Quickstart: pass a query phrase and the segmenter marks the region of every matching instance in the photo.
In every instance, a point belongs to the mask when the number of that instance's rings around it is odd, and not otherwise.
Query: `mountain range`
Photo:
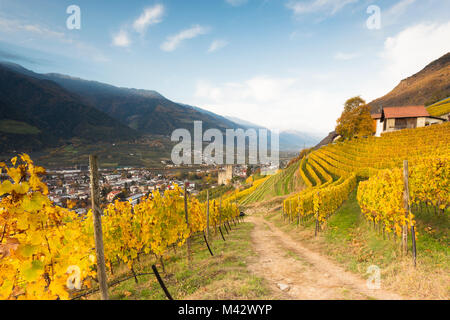
[[[167,139],[175,128],[186,128],[192,132],[194,119],[202,121],[204,130],[211,128],[225,129],[250,128],[260,129],[262,126],[234,117],[219,115],[198,107],[172,101],[155,91],[119,87],[95,81],[90,81],[56,73],[40,74],[9,62],[0,62],[0,152],[32,152],[62,146],[76,142],[80,144],[93,144],[105,142],[152,140],[155,135]],[[386,95],[369,103],[372,112],[376,112],[383,106],[427,105],[450,96],[450,52],[442,57],[432,62],[419,72],[401,81],[399,85]],[[291,130],[280,132],[280,149],[286,151],[295,151],[317,144],[321,138],[309,133]]]
[[[302,149],[313,146],[323,138],[316,134],[310,133],[294,130],[285,130],[280,132],[279,133],[279,144],[280,150],[287,151],[295,151],[297,152]],[[226,116],[226,118],[238,124],[242,127],[245,128],[263,129],[270,130],[266,128],[250,122],[245,120],[230,116]]]
[[[56,73],[40,74],[13,63],[0,62],[0,149],[6,151],[34,151],[69,143],[75,139],[86,144],[102,141],[108,142],[133,140],[150,135],[169,136],[176,128],[184,128],[193,131],[193,120],[203,121],[203,129],[216,128],[221,130],[243,128],[263,128],[259,125],[248,123],[236,118],[231,119],[197,107],[171,101],[156,91],[116,87],[111,85],[95,81],[90,81]],[[281,132],[280,137],[281,150],[297,150],[318,141],[317,137],[305,133]]]
[[[57,83],[47,80],[37,78],[0,66],[0,148],[4,151],[13,149],[20,151],[37,150],[49,146],[56,146],[77,137],[87,143],[94,143],[100,141],[113,141],[121,139],[132,139],[138,137],[139,133],[92,106],[82,101],[76,94],[63,89]]]

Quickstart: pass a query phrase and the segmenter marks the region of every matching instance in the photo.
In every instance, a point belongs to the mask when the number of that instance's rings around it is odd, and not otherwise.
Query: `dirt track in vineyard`
[[[255,224],[251,237],[256,255],[248,268],[258,276],[265,278],[276,293],[276,299],[312,300],[319,299],[387,299],[391,300],[404,299],[400,296],[380,289],[376,290],[367,288],[366,280],[354,274],[345,270],[341,267],[327,258],[307,248],[271,223],[256,215],[250,215],[245,220]]]

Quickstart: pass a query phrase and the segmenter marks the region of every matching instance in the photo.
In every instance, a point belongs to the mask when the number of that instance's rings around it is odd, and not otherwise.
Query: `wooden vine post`
[[[403,225],[402,236],[402,243],[403,253],[405,254],[407,253],[408,245],[407,241],[408,229],[408,223],[407,223],[409,216],[409,193],[408,172],[408,161],[404,159],[403,164],[403,176],[404,184],[403,201],[403,205],[405,213],[405,224]]]
[[[97,272],[100,289],[101,297],[102,300],[109,300],[107,281],[105,261],[103,239],[101,219],[100,200],[99,179],[98,168],[97,155],[89,155],[90,171],[90,180],[91,196],[91,200],[93,215],[94,233],[95,243],[97,262]]]
[[[289,200],[289,223],[291,223],[293,219],[292,214],[292,200]]]
[[[236,194],[235,199],[235,205],[237,210],[240,211],[238,207],[237,197],[237,193],[234,194]]]
[[[222,198],[220,198],[219,206],[218,210],[219,220],[219,227],[221,224],[221,204]],[[214,222],[214,226],[215,230],[214,231],[216,236],[217,234],[217,224],[216,220]],[[216,205],[216,200],[213,200],[213,207],[215,211]]]
[[[188,230],[189,234],[190,232],[190,228],[189,221],[188,213],[187,194],[187,187],[188,183],[186,182],[185,181],[184,190],[184,199],[185,217],[186,223]],[[187,247],[187,248],[188,268],[191,269],[192,267],[192,257],[191,246],[191,242],[190,233],[186,241]]]
[[[218,211],[219,209],[218,213],[219,217],[219,225],[221,225],[222,221],[221,209],[222,205],[222,195],[219,200],[219,206]],[[215,202],[214,200],[214,204],[215,206]]]
[[[210,214],[209,201],[209,190],[207,190],[207,204],[206,221],[206,234],[208,241],[210,238],[210,225],[209,218]]]
[[[410,206],[409,179],[409,175],[408,160],[404,160],[403,164],[403,168],[404,188],[403,202],[405,213],[405,217],[408,222],[410,215]],[[416,250],[415,227],[411,222],[411,229],[412,249],[414,264],[416,267],[416,257],[417,253]],[[407,253],[407,238],[408,228],[407,223],[403,227],[403,247],[404,253]]]
[[[319,231],[320,228],[319,223],[319,209],[318,209],[316,210],[315,211],[316,222],[315,227],[315,236],[316,238]],[[317,196],[319,199],[320,194],[321,193],[317,192]]]

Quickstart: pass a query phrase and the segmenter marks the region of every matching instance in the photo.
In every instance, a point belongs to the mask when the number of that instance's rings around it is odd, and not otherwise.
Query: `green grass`
[[[39,129],[24,122],[14,120],[4,119],[0,121],[0,131],[2,132],[14,134],[18,134],[25,135],[29,134],[32,135],[36,135],[40,133]]]
[[[232,229],[228,235],[224,230],[226,241],[221,240],[220,234],[214,236],[210,243],[215,257],[211,257],[202,237],[195,238],[193,242],[193,267],[190,271],[187,265],[186,250],[185,246],[178,248],[175,255],[171,248],[170,253],[165,259],[165,273],[162,272],[161,264],[157,267],[170,293],[176,300],[188,298],[193,299],[264,299],[269,298],[270,292],[267,285],[263,279],[255,276],[247,270],[247,263],[254,254],[251,247],[250,233],[254,226],[249,223],[241,223],[236,226],[232,225]],[[146,275],[138,277],[139,283],[136,284],[133,278],[110,288],[110,299],[137,300],[166,300],[165,295],[153,275]],[[146,263],[142,263],[138,272],[151,272],[151,264],[155,262],[151,260]],[[98,294],[90,297],[97,300]]]
[[[418,251],[426,252],[434,254],[440,252],[448,256],[449,252],[450,242],[448,237],[448,233],[450,229],[450,209],[447,209],[446,212],[436,213],[432,207],[421,207],[414,206],[412,211],[415,215],[418,222],[417,228],[418,230],[420,240],[417,244]]]

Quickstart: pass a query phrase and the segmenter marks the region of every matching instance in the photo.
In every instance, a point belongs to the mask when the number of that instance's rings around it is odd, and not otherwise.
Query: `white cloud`
[[[335,94],[327,90],[322,90],[320,86],[311,86],[311,78],[305,78],[277,77],[261,75],[239,82],[231,82],[219,84],[214,84],[207,81],[198,81],[196,85],[195,98],[195,104],[217,113],[233,116],[253,122],[272,129],[295,129],[321,133],[328,132],[332,130],[341,111],[345,98],[342,93]]]
[[[22,38],[21,33],[25,33],[29,37],[28,41],[36,42],[37,47],[41,47],[43,51],[52,51],[52,53],[59,51],[64,55],[76,56],[99,62],[105,62],[109,61],[109,58],[105,56],[101,50],[94,46],[89,44],[72,38],[63,32],[52,30],[45,26],[24,21],[8,19],[0,16],[0,34],[4,34],[7,36],[6,40],[11,41]],[[12,35],[17,33],[19,36]]]
[[[359,53],[347,53],[339,52],[334,55],[334,59],[338,60],[342,60],[346,61],[348,60],[352,60],[358,57],[359,57]]]
[[[432,61],[442,56],[450,51],[450,42],[447,40],[450,33],[450,22],[442,24],[429,24],[423,23],[407,28],[396,35],[392,37],[387,38],[384,44],[384,48],[381,56],[384,60],[385,66],[383,73],[386,78],[397,82],[419,71]]]
[[[114,46],[123,47],[128,47],[131,43],[127,30],[121,29],[118,33],[113,36],[113,44]]]
[[[223,40],[214,40],[211,44],[208,50],[208,53],[211,53],[221,49],[225,47],[229,44],[227,41]]]
[[[183,30],[177,34],[172,36],[168,37],[165,42],[161,45],[161,49],[164,51],[170,52],[175,50],[181,43],[181,42],[185,40],[192,39],[200,35],[206,34],[208,32],[208,28],[198,25],[196,25],[188,29]]]
[[[229,5],[237,7],[238,6],[240,6],[245,4],[249,1],[247,0],[225,0]]]
[[[286,7],[292,10],[295,15],[300,15],[318,12],[325,12],[332,15],[336,13],[346,6],[346,5],[358,2],[358,0],[322,0],[302,1],[298,1],[290,0],[286,5]]]
[[[2,32],[10,32],[8,33],[14,32],[23,31],[32,33],[43,37],[50,38],[57,38],[61,39],[65,37],[65,33],[51,30],[43,26],[35,24],[31,24],[29,23],[16,20],[7,19],[0,17],[0,28]]]
[[[143,13],[134,21],[133,26],[134,30],[139,33],[141,34],[145,33],[145,32],[150,25],[157,24],[161,22],[162,21],[162,17],[164,13],[164,6],[160,4],[145,9]]]

